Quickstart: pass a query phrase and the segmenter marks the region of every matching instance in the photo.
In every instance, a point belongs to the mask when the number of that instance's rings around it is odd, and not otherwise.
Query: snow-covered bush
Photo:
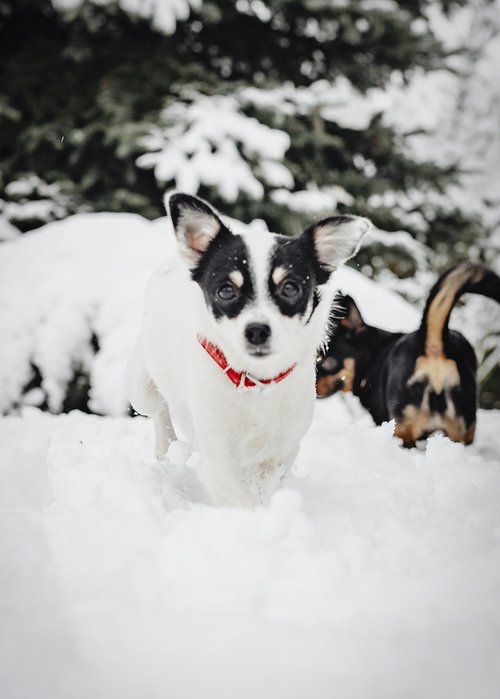
[[[126,410],[123,380],[127,352],[139,324],[141,304],[146,278],[161,258],[169,253],[169,229],[165,218],[152,223],[138,216],[122,214],[91,214],[75,216],[46,226],[0,246],[0,326],[4,329],[6,340],[0,347],[0,412],[7,412],[23,404],[41,405],[55,412],[74,407],[100,413],[119,414]]]
[[[2,214],[14,229],[22,231],[29,230],[54,220],[65,218],[73,210],[72,193],[74,188],[71,182],[57,182],[50,184],[42,180],[33,172],[10,181],[5,187],[4,191],[8,201],[3,202]]]

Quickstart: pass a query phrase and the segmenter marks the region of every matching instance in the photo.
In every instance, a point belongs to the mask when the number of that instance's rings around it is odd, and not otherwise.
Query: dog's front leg
[[[252,493],[249,487],[242,481],[234,462],[226,451],[218,452],[201,450],[202,455],[201,472],[202,478],[210,492],[215,504],[221,506],[252,508],[259,504],[258,500]]]
[[[173,426],[168,408],[165,406],[155,413],[152,416],[155,432],[155,453],[157,458],[162,459],[166,454],[170,445],[177,437]]]

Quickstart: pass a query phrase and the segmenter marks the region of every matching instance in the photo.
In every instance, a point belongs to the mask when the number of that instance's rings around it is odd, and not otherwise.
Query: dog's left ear
[[[182,193],[175,192],[168,197],[166,204],[172,220],[180,251],[190,268],[195,268],[201,257],[211,243],[221,230],[227,230],[215,211],[205,202],[197,197]]]
[[[358,250],[364,236],[371,227],[371,222],[367,219],[362,217],[349,215],[340,215],[323,219],[317,223],[310,226],[303,235],[311,238],[320,268],[324,274],[323,282],[326,282],[331,273],[338,267],[353,256]]]
[[[338,299],[338,304],[345,309],[345,315],[340,321],[340,325],[346,329],[350,333],[354,335],[358,335],[366,329],[366,325],[360,311],[355,302],[349,295],[344,295]]]

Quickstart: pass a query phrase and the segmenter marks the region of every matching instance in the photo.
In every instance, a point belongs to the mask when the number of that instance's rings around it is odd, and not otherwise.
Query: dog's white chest
[[[219,441],[221,434],[225,434],[225,441],[236,461],[254,463],[272,458],[278,459],[301,439],[310,422],[315,398],[313,372],[304,372],[302,367],[296,369],[279,384],[263,387],[237,388],[210,358],[201,356],[190,390],[194,431],[197,439]]]

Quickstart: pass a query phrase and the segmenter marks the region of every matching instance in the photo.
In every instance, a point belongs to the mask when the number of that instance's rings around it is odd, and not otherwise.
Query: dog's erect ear
[[[349,259],[358,251],[362,239],[371,227],[371,222],[366,218],[348,215],[340,215],[324,219],[312,225],[305,231],[304,235],[312,237],[315,252],[321,269],[325,274],[324,282],[328,277],[336,268]]]
[[[180,251],[190,268],[196,267],[201,257],[218,233],[225,227],[213,209],[205,201],[193,196],[177,192],[170,195],[166,202],[172,220]]]
[[[354,300],[350,296],[346,295],[340,299],[339,304],[344,307],[346,311],[345,315],[340,322],[340,325],[353,333],[358,334],[364,330],[366,326],[361,314]]]

